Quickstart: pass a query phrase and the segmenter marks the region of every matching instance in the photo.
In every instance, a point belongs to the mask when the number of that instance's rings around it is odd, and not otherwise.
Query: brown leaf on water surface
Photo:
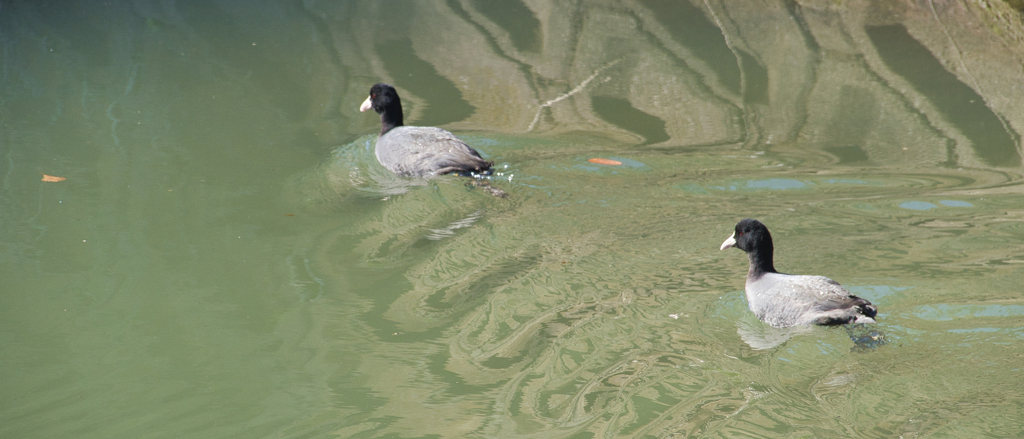
[[[66,180],[66,178],[65,177],[53,176],[45,174],[44,173],[41,181],[46,182],[58,182]]]
[[[616,166],[622,164],[621,162],[614,160],[602,158],[592,158],[587,161],[589,162],[599,164]]]

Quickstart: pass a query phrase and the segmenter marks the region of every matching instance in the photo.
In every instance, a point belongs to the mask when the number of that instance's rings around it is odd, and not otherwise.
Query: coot
[[[721,246],[721,251],[734,246],[746,252],[749,260],[749,269],[745,286],[747,300],[750,308],[758,318],[774,327],[782,328],[800,325],[841,325],[853,323],[874,323],[877,310],[870,302],[852,294],[838,283],[826,277],[809,275],[790,275],[777,272],[773,265],[773,245],[771,236],[766,226],[755,219],[743,219],[736,224],[734,233]]]
[[[424,127],[404,126],[401,102],[395,88],[387,84],[379,83],[371,87],[369,97],[361,104],[360,111],[364,112],[371,108],[380,115],[382,127],[375,148],[375,153],[378,160],[385,168],[401,176],[428,177],[450,173],[463,173],[484,174],[489,172],[493,163],[483,159],[477,151],[448,131],[434,127]]]

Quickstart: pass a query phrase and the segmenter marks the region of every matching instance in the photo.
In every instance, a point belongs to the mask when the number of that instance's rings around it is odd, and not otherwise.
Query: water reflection
[[[515,48],[522,52],[538,52],[541,47],[541,24],[532,10],[519,0],[496,2],[475,0],[471,2],[473,8],[507,33]],[[457,2],[449,2],[448,6],[454,9],[458,8]]]
[[[660,143],[670,139],[665,130],[665,122],[656,117],[634,108],[627,100],[611,97],[593,96],[592,103],[594,110],[602,119],[628,131],[641,135],[644,139],[643,145]]]
[[[198,437],[389,437],[978,436],[1020,432],[1019,407],[990,401],[1019,401],[1020,348],[1024,242],[1020,162],[1020,16],[1002,3],[914,3],[597,1],[588,3],[454,0],[414,2],[155,2],[4,2],[0,8],[0,338],[5,379],[0,386],[0,436],[85,437],[159,435]],[[759,217],[788,239],[776,249],[782,271],[824,273],[876,304],[889,345],[858,351],[842,328],[803,328],[797,333],[771,333],[749,313],[741,291],[747,263],[716,251],[722,236],[740,217]],[[493,182],[512,196],[498,200],[454,177],[425,180],[399,179],[378,166],[372,152],[378,118],[356,111],[370,85],[380,80],[400,86],[409,121],[452,129],[499,166]],[[67,177],[60,183],[39,182],[42,173]]]
[[[382,41],[375,46],[376,51],[384,65],[389,77],[394,78],[394,85],[408,89],[415,95],[428,103],[424,108],[410,108],[419,116],[408,123],[411,125],[435,126],[447,124],[464,120],[474,112],[475,108],[463,100],[460,91],[448,80],[438,74],[431,64],[417,57],[413,50],[411,41],[407,39],[402,40]],[[431,112],[431,105],[438,108]]]
[[[885,26],[867,26],[866,31],[889,69],[901,76],[935,105],[939,113],[951,122],[970,142],[976,153],[988,164],[994,166],[1018,166],[1021,162],[1019,151],[1020,136],[1006,125],[1005,121],[989,109],[984,98],[945,69],[929,50],[909,35],[903,25],[896,24]]]

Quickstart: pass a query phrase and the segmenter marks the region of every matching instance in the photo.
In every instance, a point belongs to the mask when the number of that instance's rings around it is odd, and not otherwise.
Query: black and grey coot
[[[361,104],[360,111],[365,112],[371,108],[380,115],[382,127],[375,148],[375,154],[379,162],[387,169],[400,176],[427,177],[451,173],[467,173],[484,174],[489,171],[493,163],[483,159],[477,151],[448,131],[434,127],[404,126],[401,102],[395,88],[387,84],[379,83],[371,87],[369,97]]]
[[[875,323],[876,307],[866,300],[853,295],[838,283],[824,276],[782,274],[776,271],[773,264],[773,245],[771,236],[766,226],[757,220],[743,219],[736,224],[734,233],[721,246],[721,251],[734,246],[747,253],[750,264],[745,286],[746,296],[750,309],[758,318],[774,327],[780,328],[801,325],[841,325],[855,323]]]

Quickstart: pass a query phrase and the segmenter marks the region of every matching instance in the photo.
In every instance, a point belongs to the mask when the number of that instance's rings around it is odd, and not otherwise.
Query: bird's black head
[[[400,99],[395,88],[387,84],[379,83],[372,86],[367,101],[369,103],[368,107],[364,101],[364,107],[361,107],[361,111],[371,108],[379,114],[386,111],[389,113],[395,112],[395,114],[401,115],[401,104]]]
[[[734,246],[746,252],[750,252],[756,249],[769,250],[773,250],[772,238],[766,226],[758,220],[752,219],[743,219],[736,224],[734,234],[734,238],[736,242]]]
[[[771,236],[766,226],[757,220],[751,219],[743,219],[736,224],[734,232],[721,246],[721,250],[733,247],[746,251],[750,260],[752,273],[775,272],[773,264],[773,245]]]
[[[396,127],[404,125],[402,108],[400,99],[395,88],[387,84],[381,83],[371,86],[369,97],[361,104],[360,111],[364,112],[372,108],[376,112],[381,115],[382,126],[381,135]]]

